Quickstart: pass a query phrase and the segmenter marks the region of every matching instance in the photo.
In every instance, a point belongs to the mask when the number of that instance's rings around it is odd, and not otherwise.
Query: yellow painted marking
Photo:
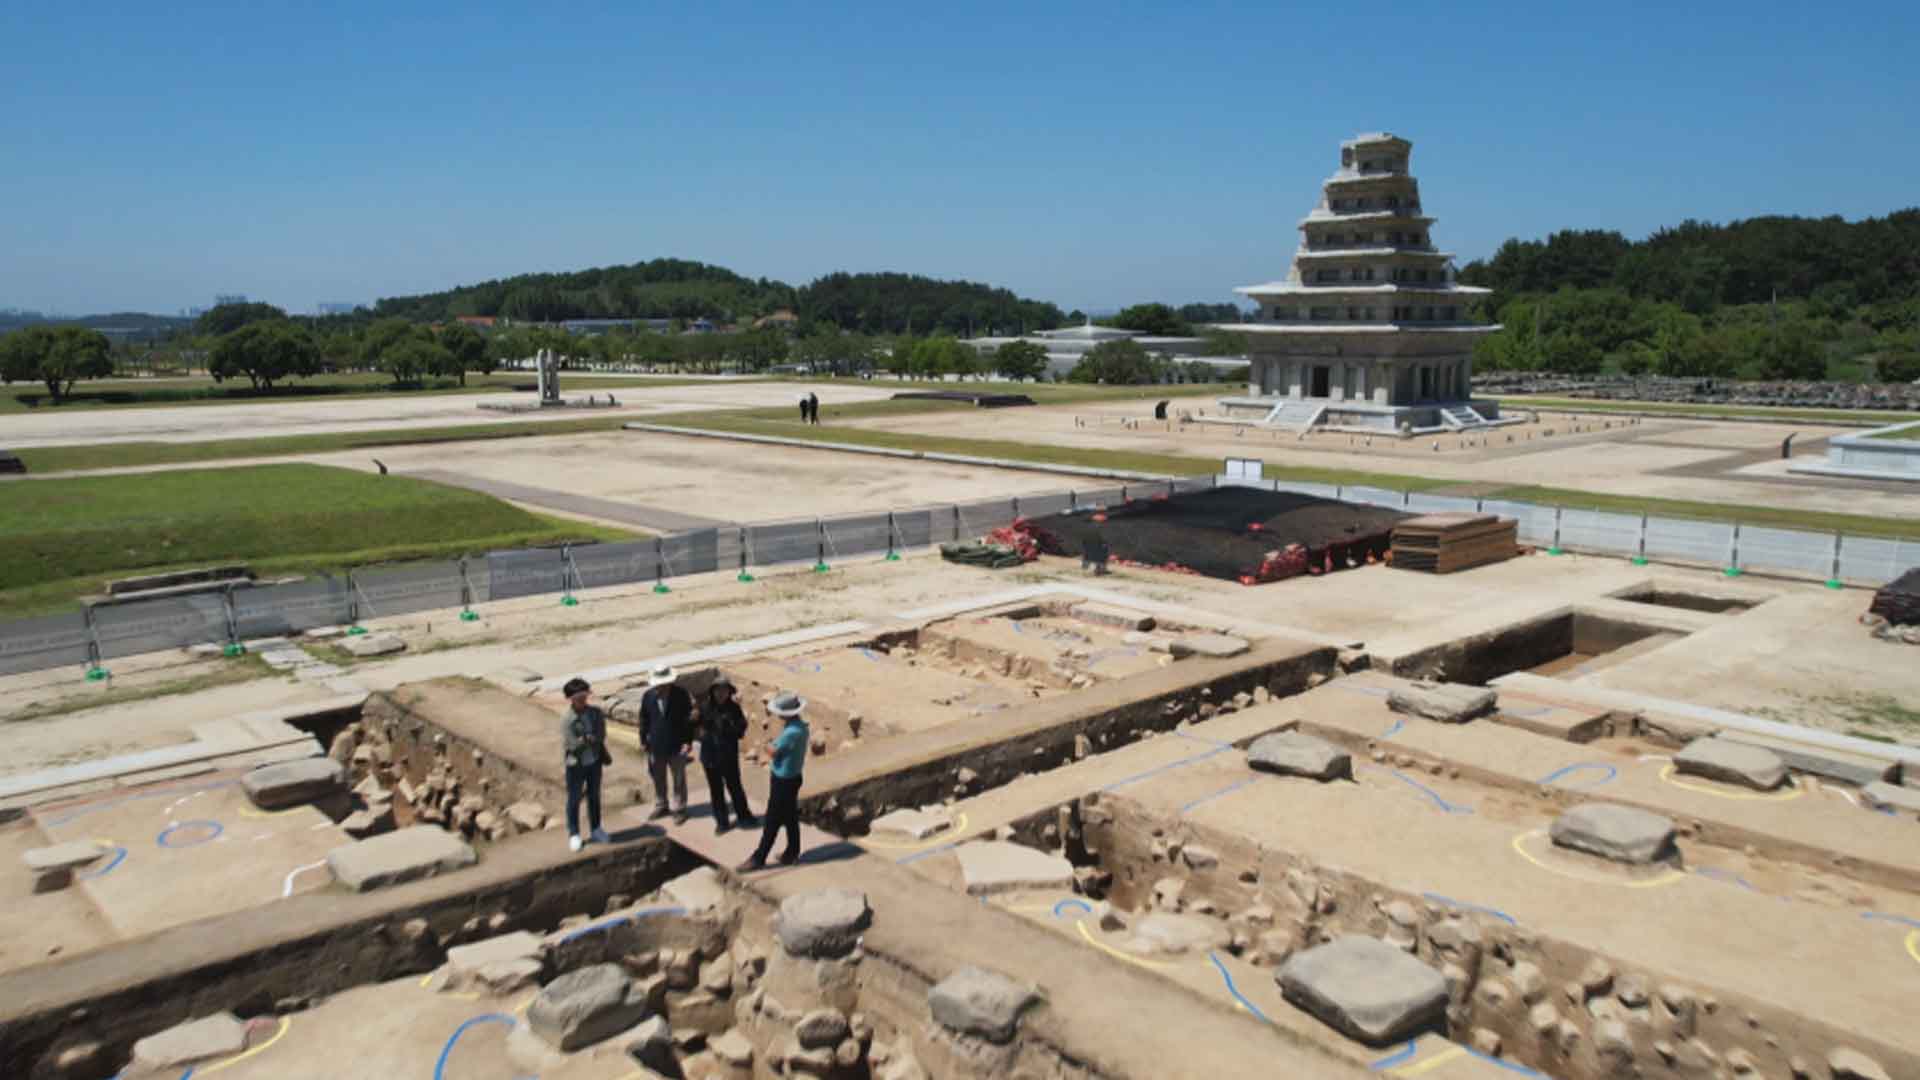
[[[964,813],[959,813],[950,828],[927,840],[901,843],[873,839],[871,835],[860,839],[858,843],[863,846],[908,851],[924,849],[952,842],[947,838],[962,835],[968,824],[968,816]]]
[[[1168,966],[1164,963],[1146,960],[1110,946],[1096,939],[1088,929],[1084,920],[1080,920],[1076,924],[1080,934],[1089,944],[1122,960],[1153,970]]]
[[[299,806],[277,811],[265,811],[249,806],[241,806],[238,811],[239,816],[246,818],[260,819],[278,817],[297,813],[307,807]]]
[[[275,1033],[268,1040],[237,1055],[219,1062],[192,1070],[196,1076],[209,1074],[231,1066],[263,1052],[283,1038],[290,1028],[292,1022],[291,1017],[279,1017],[279,1026]]]
[[[1464,1048],[1454,1045],[1426,1059],[1404,1066],[1388,1070],[1389,1075],[1401,1077],[1413,1077],[1442,1065],[1465,1053]]]
[[[477,992],[444,992],[446,997],[453,1000],[470,1001],[478,1000],[483,996]],[[421,988],[426,989],[430,988],[430,982],[438,972],[431,972],[422,977],[419,984]]]
[[[1675,779],[1676,766],[1668,764],[1659,772],[1660,779],[1676,787],[1727,799],[1754,801],[1785,801],[1800,797],[1805,791],[1800,787],[1792,787],[1785,791],[1765,793],[1754,792],[1744,793],[1727,791],[1716,787]]]
[[[1545,829],[1536,829],[1516,835],[1512,843],[1513,849],[1535,866],[1552,873],[1575,880],[1591,883],[1631,888],[1653,888],[1672,884],[1687,877],[1684,871],[1670,869],[1659,877],[1640,880],[1619,880],[1596,875],[1583,874],[1565,868],[1553,866],[1534,855],[1526,849],[1525,842],[1533,838],[1545,835]]]
[[[1916,962],[1920,964],[1920,930],[1914,930],[1906,937],[1905,942],[1906,949],[1909,954]]]

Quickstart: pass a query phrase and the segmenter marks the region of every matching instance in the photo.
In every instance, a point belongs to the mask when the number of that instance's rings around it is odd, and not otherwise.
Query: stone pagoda
[[[1286,280],[1236,289],[1260,305],[1254,322],[1221,326],[1249,338],[1249,396],[1223,400],[1230,415],[1301,429],[1314,426],[1405,433],[1481,426],[1498,420],[1497,403],[1471,399],[1472,352],[1476,341],[1500,327],[1471,322],[1469,303],[1490,290],[1457,284],[1450,253],[1436,249],[1415,178],[1409,173],[1410,142],[1389,133],[1360,135],[1342,143],[1340,169],[1324,183],[1320,202],[1299,224],[1302,240]]]

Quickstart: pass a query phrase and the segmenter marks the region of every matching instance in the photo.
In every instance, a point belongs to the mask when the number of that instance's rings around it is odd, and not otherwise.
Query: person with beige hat
[[[688,747],[693,741],[693,702],[688,692],[677,684],[678,673],[668,664],[653,669],[648,678],[648,687],[640,703],[638,727],[654,792],[655,804],[651,819],[658,820],[672,813],[677,824],[687,821],[687,781]],[[671,777],[674,801],[670,811],[667,785]]]

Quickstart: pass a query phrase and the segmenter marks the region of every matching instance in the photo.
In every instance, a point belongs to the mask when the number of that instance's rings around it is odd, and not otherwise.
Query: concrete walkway
[[[516,502],[627,525],[657,533],[672,533],[724,526],[730,523],[659,508],[529,486],[437,469],[404,472],[408,476],[475,491]]]

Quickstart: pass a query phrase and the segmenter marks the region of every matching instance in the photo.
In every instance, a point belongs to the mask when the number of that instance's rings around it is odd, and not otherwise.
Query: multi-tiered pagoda
[[[1321,201],[1299,224],[1302,239],[1287,280],[1236,289],[1261,305],[1254,322],[1221,327],[1245,334],[1250,341],[1248,397],[1224,401],[1236,415],[1259,413],[1270,423],[1301,427],[1316,425],[1401,432],[1477,426],[1497,419],[1497,403],[1471,400],[1472,349],[1479,338],[1500,328],[1471,321],[1469,302],[1490,290],[1457,284],[1450,253],[1436,249],[1430,231],[1435,219],[1424,214],[1417,181],[1409,172],[1410,141],[1386,133],[1360,135],[1342,144],[1340,169],[1324,183]]]

